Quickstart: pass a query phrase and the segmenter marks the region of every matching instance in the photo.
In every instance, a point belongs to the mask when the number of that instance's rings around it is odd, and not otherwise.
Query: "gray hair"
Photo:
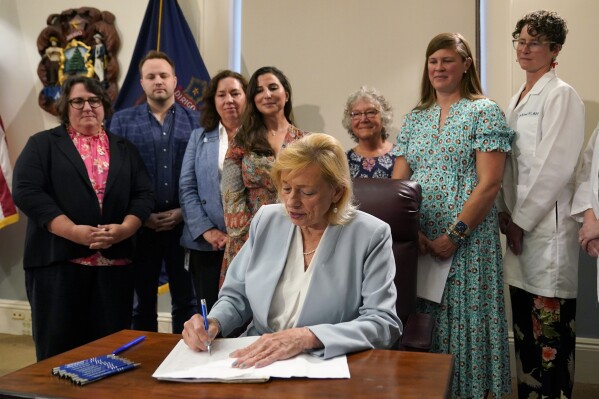
[[[364,100],[371,103],[381,113],[382,130],[381,135],[384,141],[389,137],[388,129],[393,121],[393,116],[392,107],[384,96],[375,89],[363,85],[360,89],[350,95],[346,102],[343,114],[342,124],[354,141],[358,143],[358,139],[352,129],[350,114],[352,106],[359,100]]]

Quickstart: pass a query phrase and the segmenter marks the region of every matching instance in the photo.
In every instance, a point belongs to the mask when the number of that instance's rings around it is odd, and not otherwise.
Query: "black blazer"
[[[96,251],[53,234],[47,230],[46,225],[56,217],[64,214],[76,224],[95,226],[99,224],[122,223],[126,215],[133,215],[144,221],[148,218],[154,205],[154,197],[151,184],[142,159],[133,144],[121,137],[108,133],[110,153],[110,163],[102,211],[82,159],[63,125],[36,134],[30,138],[16,162],[13,173],[13,197],[16,204],[28,217],[28,222],[23,263],[25,268],[46,266],[58,261],[63,261],[91,255]],[[108,258],[129,258],[133,256],[134,238],[132,237],[99,252]]]

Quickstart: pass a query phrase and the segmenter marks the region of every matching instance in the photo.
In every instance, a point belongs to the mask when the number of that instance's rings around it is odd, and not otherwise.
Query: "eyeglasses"
[[[380,112],[377,110],[371,109],[373,110],[369,110],[362,112],[350,112],[349,116],[350,114],[351,119],[355,120],[359,120],[363,116],[364,116],[368,119],[372,119]]]
[[[90,107],[93,108],[97,108],[101,106],[102,104],[102,99],[99,97],[91,97],[87,99],[81,98],[77,97],[79,98],[74,98],[69,100],[68,103],[75,109],[80,110],[84,108],[85,104],[85,102],[89,103]]]
[[[528,41],[521,39],[514,39],[513,41],[512,39],[513,46],[515,50],[521,50],[525,48],[523,47],[528,47],[529,51],[533,52],[535,51],[539,51],[544,44],[554,44],[557,42],[549,41],[542,41],[534,40]]]

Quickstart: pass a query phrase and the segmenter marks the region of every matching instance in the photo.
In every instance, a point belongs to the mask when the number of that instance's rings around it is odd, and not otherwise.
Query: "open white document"
[[[243,348],[260,338],[256,336],[251,337],[216,339],[212,344],[212,353],[192,351],[181,339],[154,373],[153,377],[159,379],[186,382],[262,382],[267,381],[270,377],[287,378],[296,377],[319,378],[350,378],[349,369],[346,356],[341,356],[326,360],[306,354],[301,354],[290,359],[279,361],[265,367],[257,369],[253,367],[246,369],[233,368],[231,365],[235,359],[228,357],[230,353],[237,349]]]
[[[445,260],[439,260],[428,254],[419,256],[418,261],[417,286],[417,296],[421,298],[427,299],[437,303],[441,302],[450,267],[452,263],[453,256]]]

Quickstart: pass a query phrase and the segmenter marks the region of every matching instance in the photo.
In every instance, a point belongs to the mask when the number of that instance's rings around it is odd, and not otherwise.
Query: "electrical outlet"
[[[15,320],[24,320],[24,312],[20,311],[13,311],[12,314],[12,319]]]

